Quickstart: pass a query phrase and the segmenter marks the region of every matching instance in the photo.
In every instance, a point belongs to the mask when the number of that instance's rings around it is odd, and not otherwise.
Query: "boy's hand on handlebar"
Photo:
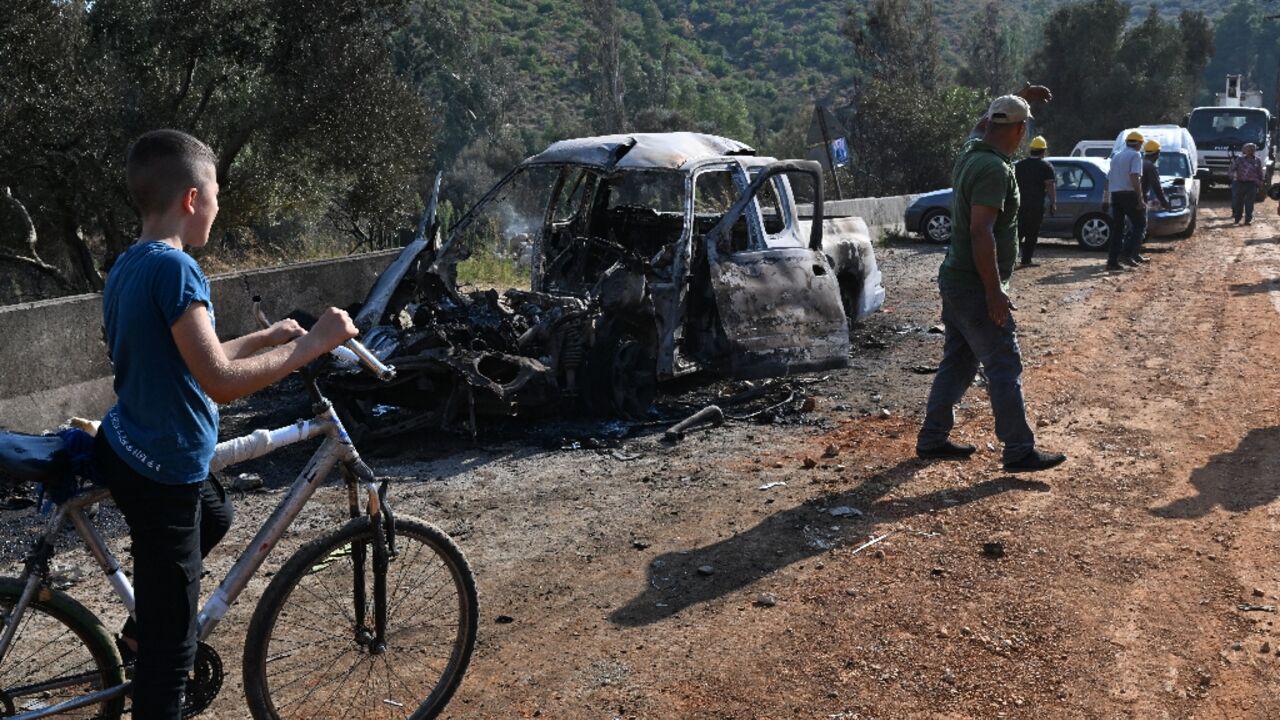
[[[271,325],[267,330],[267,339],[270,346],[282,345],[306,334],[305,329],[295,320],[286,318]]]
[[[359,332],[347,312],[338,308],[330,307],[321,316],[306,336],[307,340],[315,345],[320,353],[327,352],[358,336]]]

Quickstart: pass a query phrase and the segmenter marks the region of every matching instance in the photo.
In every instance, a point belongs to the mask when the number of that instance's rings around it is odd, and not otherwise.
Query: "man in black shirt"
[[[1147,139],[1143,146],[1143,163],[1142,188],[1144,204],[1153,200],[1157,201],[1164,210],[1170,209],[1170,204],[1164,193],[1157,164],[1159,160],[1161,147],[1160,143],[1154,139]],[[1140,263],[1144,263],[1148,260],[1135,250],[1133,259]],[[1146,237],[1145,229],[1138,241],[1139,250]]]
[[[1056,211],[1056,182],[1053,166],[1044,159],[1047,151],[1047,144],[1043,136],[1036,136],[1029,144],[1030,156],[1015,164],[1015,174],[1021,200],[1018,215],[1018,232],[1020,247],[1021,263],[1023,267],[1035,266],[1033,256],[1044,215],[1046,195],[1049,200],[1049,211],[1052,216]]]

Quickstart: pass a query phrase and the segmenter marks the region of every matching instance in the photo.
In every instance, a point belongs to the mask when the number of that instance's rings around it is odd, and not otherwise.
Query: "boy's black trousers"
[[[110,489],[113,499],[128,523],[132,545],[136,627],[131,619],[122,632],[135,638],[138,645],[132,696],[134,720],[177,720],[181,717],[184,683],[194,664],[202,557],[225,535],[233,520],[233,509],[220,485],[213,479],[186,485],[170,485],[156,482],[137,473],[116,455],[100,433],[95,441],[94,457],[99,479]]]

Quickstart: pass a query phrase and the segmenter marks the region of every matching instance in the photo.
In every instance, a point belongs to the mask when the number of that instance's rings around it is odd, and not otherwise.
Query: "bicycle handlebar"
[[[394,366],[385,364],[365,346],[354,338],[330,351],[332,355],[345,364],[356,366],[362,366],[369,372],[379,379],[385,382],[392,380],[397,375]],[[258,322],[264,329],[270,327],[271,323],[261,308],[261,299],[258,295],[253,297],[253,311]]]

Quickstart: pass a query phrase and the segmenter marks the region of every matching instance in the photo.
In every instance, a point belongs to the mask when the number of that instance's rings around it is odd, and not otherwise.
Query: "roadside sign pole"
[[[819,125],[823,141],[824,148],[832,174],[833,181],[836,193],[836,199],[843,199],[843,195],[832,148],[832,143],[828,127],[823,109],[820,105],[815,105],[815,112]]]

